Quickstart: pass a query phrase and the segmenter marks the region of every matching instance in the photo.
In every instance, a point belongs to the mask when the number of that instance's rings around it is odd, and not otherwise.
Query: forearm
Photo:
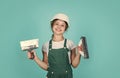
[[[80,53],[79,54],[78,52],[72,61],[72,66],[75,68],[79,65],[81,56]]]
[[[34,60],[39,66],[40,67],[45,70],[49,69],[48,68],[48,65],[39,58],[36,56],[34,59]]]

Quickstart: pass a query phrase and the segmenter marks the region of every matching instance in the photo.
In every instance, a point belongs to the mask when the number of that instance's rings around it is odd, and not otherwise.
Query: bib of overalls
[[[49,45],[49,47],[48,60],[49,66],[47,76],[47,78],[73,78],[72,74],[72,70],[71,65],[69,62],[68,51],[69,51],[67,47],[66,48],[66,43],[67,39],[65,39],[64,42],[64,47],[62,48],[56,49],[52,49],[52,40],[50,40]]]

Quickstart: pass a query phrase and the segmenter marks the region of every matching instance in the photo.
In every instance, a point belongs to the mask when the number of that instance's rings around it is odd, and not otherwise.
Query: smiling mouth
[[[59,32],[63,31],[60,29],[58,29],[56,28],[55,30]]]

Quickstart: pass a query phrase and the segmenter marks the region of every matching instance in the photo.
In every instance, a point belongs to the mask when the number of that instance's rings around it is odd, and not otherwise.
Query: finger
[[[28,52],[27,53],[28,58],[31,58],[31,54],[32,53]]]

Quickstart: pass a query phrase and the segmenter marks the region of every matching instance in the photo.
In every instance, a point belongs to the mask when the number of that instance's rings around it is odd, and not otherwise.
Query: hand
[[[29,59],[34,59],[36,56],[36,54],[34,50],[33,49],[30,53],[28,50],[27,55]]]
[[[84,54],[82,44],[81,45],[77,47],[78,51],[79,54],[80,52],[80,55],[84,56]]]
[[[82,51],[82,45],[81,45],[79,46],[78,47],[78,52]]]

